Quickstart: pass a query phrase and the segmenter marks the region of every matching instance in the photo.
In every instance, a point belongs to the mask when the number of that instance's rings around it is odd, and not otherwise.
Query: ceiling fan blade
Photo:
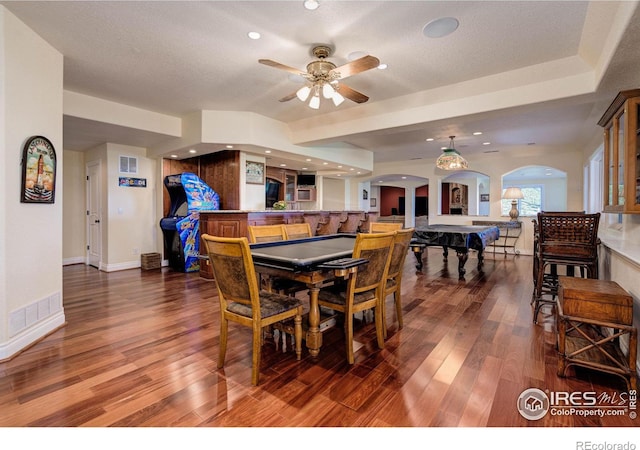
[[[340,79],[341,79],[372,69],[378,67],[380,63],[379,59],[370,55],[368,55],[357,59],[334,69],[330,72],[336,72],[340,74]]]
[[[294,92],[284,97],[279,100],[281,102],[285,102],[291,100],[297,96],[297,91],[294,91]]]
[[[259,59],[259,63],[276,68],[298,75],[302,75],[304,72],[298,69],[288,66],[282,64],[268,59]]]
[[[357,91],[342,83],[338,83],[337,92],[344,97],[357,103],[363,103],[367,101],[369,97]]]

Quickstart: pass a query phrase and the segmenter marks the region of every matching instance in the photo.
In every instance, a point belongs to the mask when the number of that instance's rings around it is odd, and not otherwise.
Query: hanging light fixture
[[[437,167],[444,170],[459,170],[468,168],[468,164],[466,160],[455,150],[454,145],[454,140],[455,136],[449,136],[450,140],[449,147],[444,149],[443,153],[438,158],[436,164]]]

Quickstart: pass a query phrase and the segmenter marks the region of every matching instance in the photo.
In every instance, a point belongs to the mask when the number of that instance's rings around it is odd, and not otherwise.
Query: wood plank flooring
[[[273,340],[265,340],[259,387],[250,384],[251,353],[250,330],[231,324],[226,365],[221,371],[216,368],[219,333],[218,302],[215,282],[202,279],[196,274],[176,273],[167,268],[152,271],[130,270],[105,274],[83,264],[63,267],[64,305],[67,325],[0,366],[0,427],[497,427],[636,427],[638,421],[625,416],[561,416],[548,414],[537,422],[524,419],[515,408],[518,397],[524,390],[532,387],[547,391],[624,393],[627,386],[618,377],[585,370],[570,370],[571,377],[560,378],[556,375],[555,324],[551,311],[543,308],[538,325],[531,323],[532,259],[526,256],[487,255],[482,273],[477,270],[474,255],[468,260],[466,280],[457,280],[457,257],[443,263],[440,249],[428,248],[422,273],[416,271],[412,253],[406,259],[403,283],[404,329],[398,330],[391,296],[387,300],[389,334],[385,349],[377,349],[373,324],[364,322],[357,327],[356,340],[362,344],[351,367],[345,361],[342,330],[336,327],[325,334],[323,347],[317,360],[304,351],[302,361],[296,361],[294,352],[276,350]]]

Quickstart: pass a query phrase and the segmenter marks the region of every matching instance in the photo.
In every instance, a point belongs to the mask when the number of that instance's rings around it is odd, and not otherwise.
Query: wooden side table
[[[575,365],[605,372],[620,376],[626,380],[629,389],[637,389],[636,361],[637,351],[637,330],[632,325],[632,297],[616,283],[611,281],[566,277],[559,277],[559,294],[557,304],[558,350],[558,376],[564,377],[568,366]],[[619,339],[624,336],[628,336],[629,350],[626,355],[621,351]]]

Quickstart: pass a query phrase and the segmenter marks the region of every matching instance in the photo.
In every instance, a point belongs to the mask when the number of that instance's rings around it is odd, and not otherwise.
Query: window
[[[543,196],[543,185],[511,185],[509,186],[519,187],[523,194],[524,198],[517,200],[517,206],[520,216],[536,216],[538,212],[543,211],[543,206],[542,202]],[[511,209],[511,204],[512,200],[506,199],[501,199],[501,216],[508,216]],[[504,192],[506,189],[503,189],[503,194]]]

